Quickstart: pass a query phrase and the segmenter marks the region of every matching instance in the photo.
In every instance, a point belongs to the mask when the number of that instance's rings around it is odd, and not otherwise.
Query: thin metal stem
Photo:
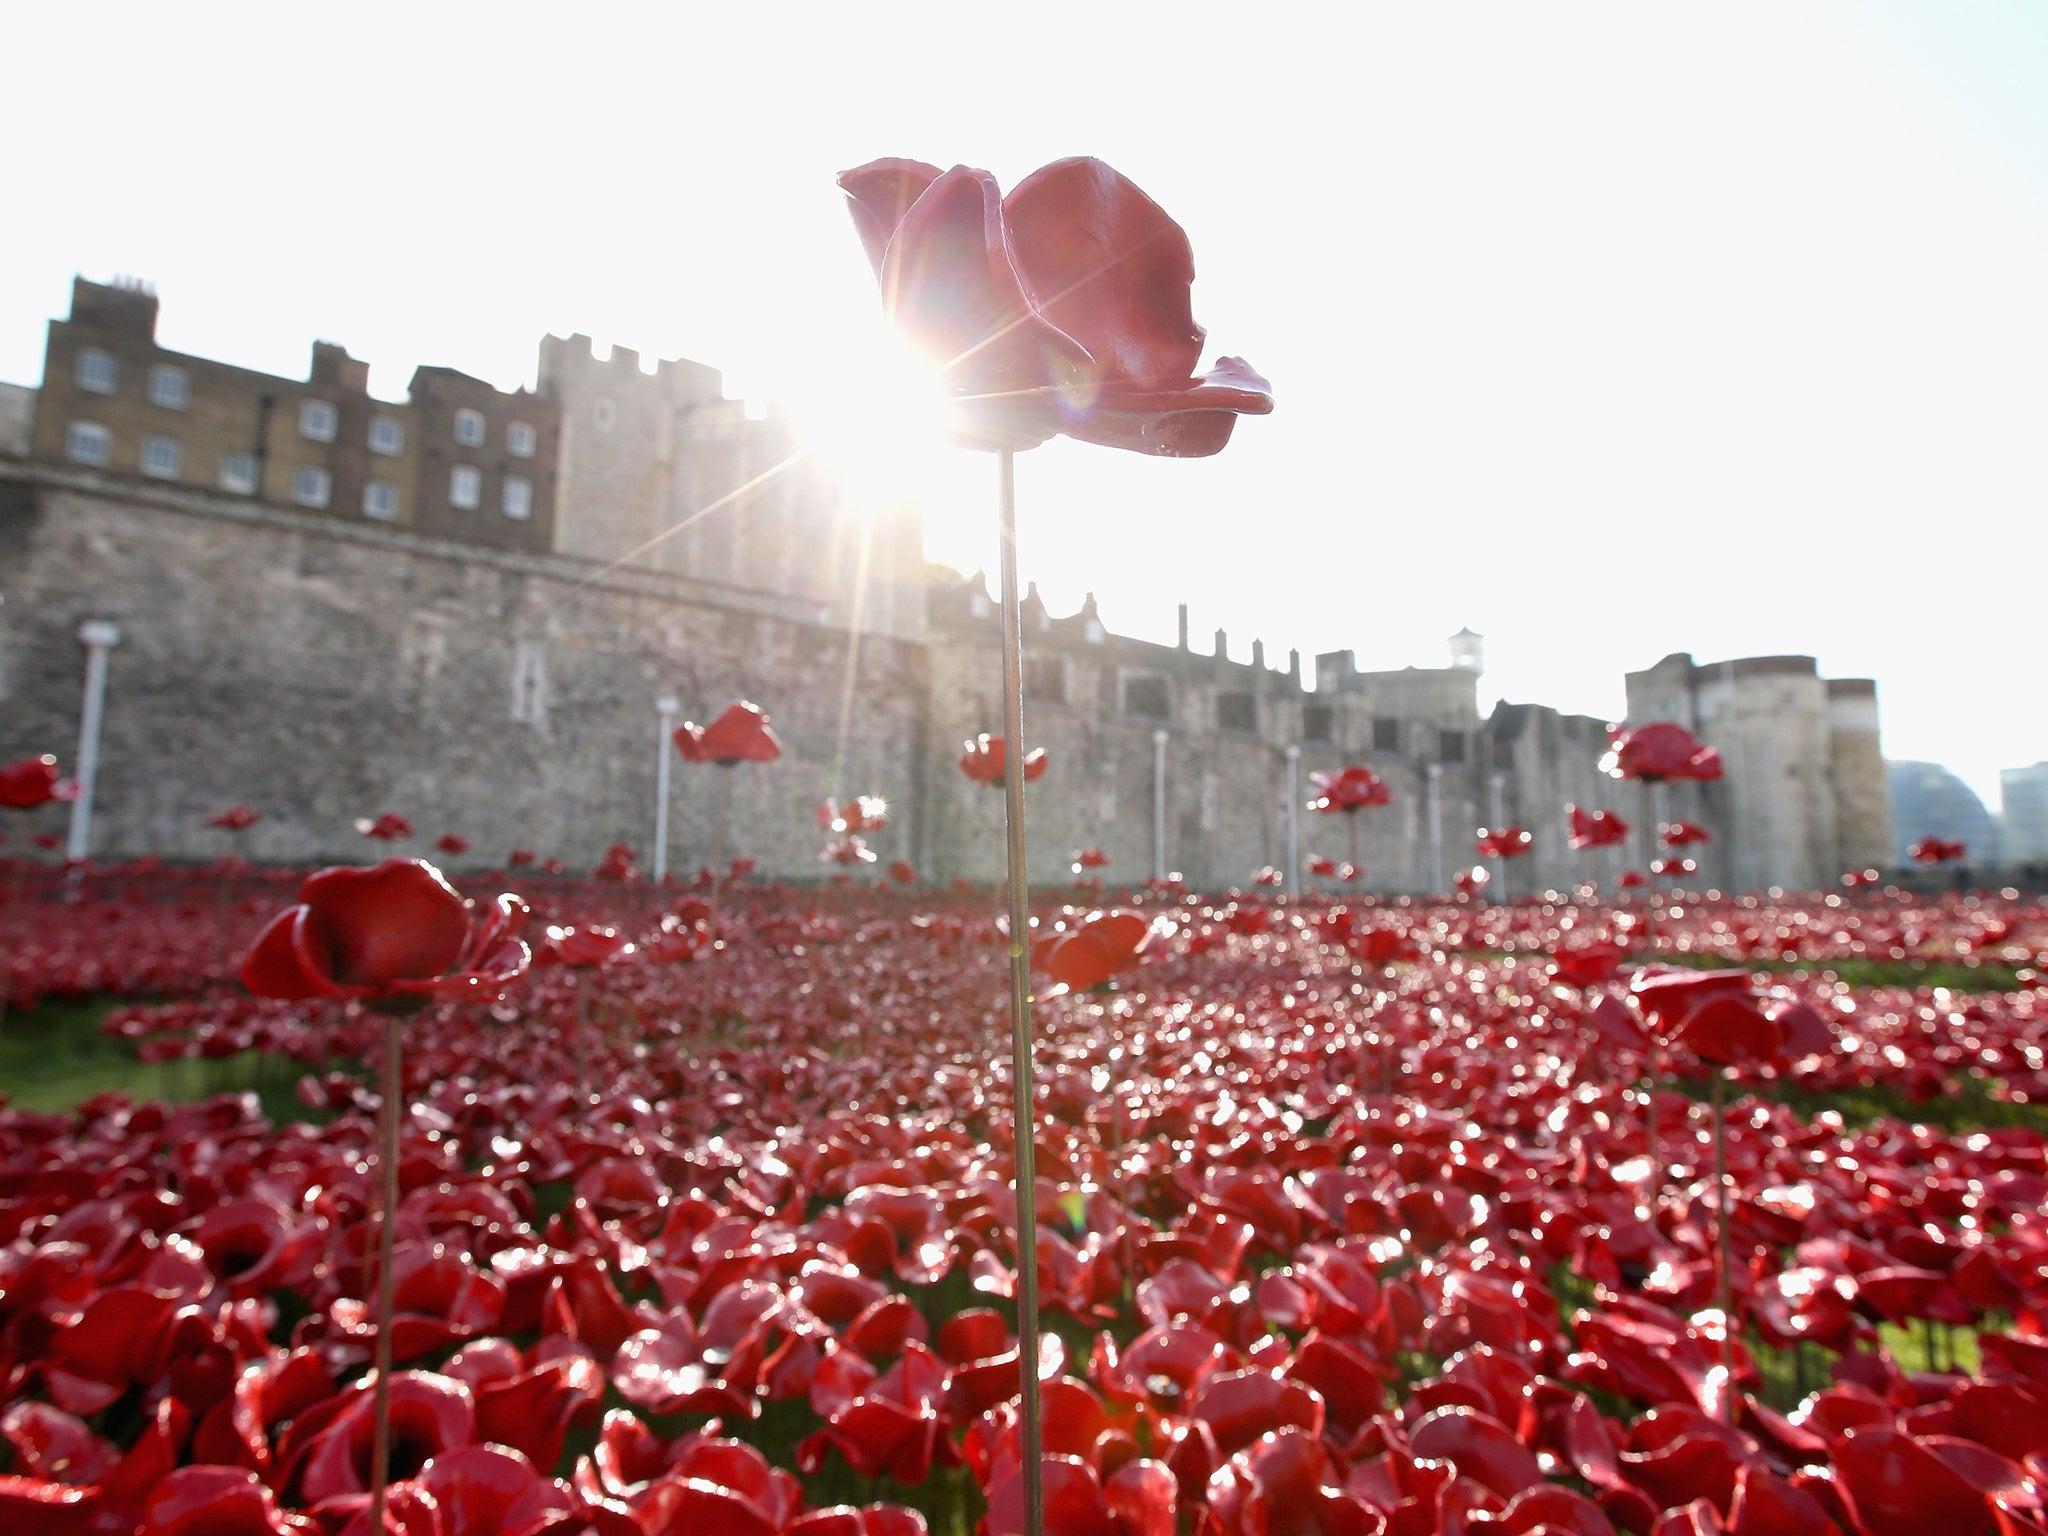
[[[1657,938],[1658,878],[1655,872],[1658,809],[1657,784],[1652,780],[1644,780],[1646,840],[1649,850],[1645,873],[1647,882],[1646,937],[1647,961],[1654,964]],[[1657,1100],[1661,1063],[1657,1042],[1653,1034],[1649,1051],[1649,1076],[1646,1105],[1646,1143],[1651,1164],[1650,1209],[1654,1211],[1663,1189],[1663,1171],[1659,1162],[1659,1133]]]
[[[382,1536],[390,1446],[389,1384],[392,1367],[391,1323],[394,1307],[394,1235],[399,1186],[399,1132],[403,1095],[401,1066],[400,1013],[387,1012],[381,1085],[379,1170],[381,1183],[378,1262],[378,1286],[373,1399],[373,1440],[369,1531]]]
[[[1021,1438],[1025,1536],[1043,1536],[1042,1433],[1038,1375],[1039,1333],[1037,1228],[1035,1208],[1035,1113],[1032,1064],[1029,906],[1024,823],[1024,773],[1022,632],[1016,550],[1014,450],[998,451],[1001,594],[1006,743],[1005,762],[1009,944],[1011,994],[1015,1196],[1017,1212],[1017,1328],[1022,1399]]]
[[[1724,1101],[1725,1071],[1718,1065],[1714,1065],[1711,1083],[1711,1105],[1714,1122],[1717,1304],[1722,1312],[1723,1334],[1724,1403],[1730,1423],[1735,1418],[1734,1355],[1734,1320],[1729,1268],[1729,1187],[1727,1171]]]

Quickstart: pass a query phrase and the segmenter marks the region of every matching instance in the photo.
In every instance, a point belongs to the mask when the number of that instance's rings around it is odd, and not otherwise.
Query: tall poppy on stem
[[[1690,731],[1674,722],[1660,721],[1633,727],[1609,726],[1609,750],[1600,762],[1601,769],[1614,778],[1641,782],[1644,791],[1646,836],[1652,840],[1644,861],[1654,867],[1656,855],[1653,839],[1658,828],[1658,797],[1661,784],[1673,781],[1707,782],[1721,779],[1724,771],[1718,750],[1701,743]],[[1657,888],[1652,879],[1646,935],[1646,948],[1655,953],[1657,921]]]
[[[401,1022],[434,1002],[487,1001],[526,971],[532,956],[518,935],[529,910],[518,896],[503,893],[483,910],[459,896],[435,867],[417,859],[391,859],[370,868],[328,868],[315,873],[301,886],[298,903],[272,919],[253,944],[243,964],[243,983],[255,996],[295,1000],[359,1000],[386,1020],[379,1112],[380,1211],[370,1530],[382,1533],[390,1444],[389,1385],[392,1365],[393,1259],[402,1094]]]
[[[997,454],[1006,740],[1022,743],[1022,635],[1015,548],[1015,453],[1058,435],[1149,454],[1195,458],[1223,449],[1239,414],[1271,411],[1271,387],[1241,359],[1223,358],[1198,377],[1204,334],[1191,312],[1192,251],[1184,232],[1136,186],[1099,160],[1079,156],[1045,166],[1003,196],[989,173],[960,165],[948,171],[909,159],[879,159],[838,178],[896,329],[935,364],[952,409],[955,438]],[[1005,769],[1017,1162],[1019,1359],[1037,1360],[1036,1231],[1033,1185],[1027,888],[1024,854],[1024,762],[1013,756]],[[1035,1536],[1043,1527],[1038,1383],[1029,1369],[1021,1373],[1025,1528]]]
[[[728,771],[743,762],[764,763],[778,761],[783,750],[766,713],[753,703],[741,699],[728,706],[706,727],[687,720],[674,732],[674,742],[683,762],[709,763]],[[712,927],[715,935],[717,902],[725,855],[730,810],[731,778],[729,773],[721,775],[715,826],[712,889]]]
[[[1509,861],[1527,854],[1533,849],[1533,834],[1521,826],[1508,826],[1496,829],[1478,828],[1476,850],[1480,857],[1497,861],[1501,885],[1500,902],[1509,901]]]
[[[1735,1328],[1729,1261],[1731,1183],[1727,1172],[1725,1089],[1727,1071],[1731,1066],[1779,1061],[1786,1052],[1790,1015],[1770,1016],[1760,1008],[1752,990],[1754,977],[1742,970],[1639,974],[1631,988],[1653,1024],[1653,1033],[1667,1044],[1686,1047],[1708,1070],[1715,1165],[1715,1265],[1717,1304],[1723,1317],[1724,1400],[1732,1416],[1735,1405],[1733,1343]]]
[[[1311,772],[1311,781],[1319,792],[1307,808],[1320,814],[1345,816],[1349,835],[1349,862],[1355,866],[1359,861],[1357,812],[1391,803],[1391,790],[1369,766],[1351,765],[1334,772]]]

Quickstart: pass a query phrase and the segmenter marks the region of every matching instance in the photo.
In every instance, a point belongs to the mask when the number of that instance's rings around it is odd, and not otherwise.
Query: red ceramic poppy
[[[1629,870],[1623,872],[1618,879],[1618,886],[1625,890],[1641,889],[1647,885],[1647,877],[1639,870]]]
[[[592,867],[591,874],[594,879],[617,881],[628,881],[637,879],[640,873],[634,849],[630,845],[620,842],[609,846],[597,864]]]
[[[406,818],[394,812],[384,812],[375,819],[359,818],[354,822],[355,830],[361,835],[378,841],[395,841],[410,838],[413,834],[413,828]]]
[[[63,798],[57,759],[51,754],[41,754],[0,767],[0,807],[12,809],[32,809],[55,799]]]
[[[1462,897],[1471,898],[1482,892],[1490,882],[1491,878],[1490,872],[1482,865],[1461,870],[1455,875],[1453,883],[1458,894]]]
[[[1622,946],[1610,940],[1600,940],[1560,947],[1552,952],[1551,965],[1553,977],[1562,984],[1583,987],[1598,985],[1612,979],[1626,952]]]
[[[1264,414],[1273,407],[1270,386],[1240,359],[1226,358],[1196,377],[1204,335],[1191,314],[1192,255],[1185,233],[1133,184],[1099,160],[1079,157],[1048,164],[1003,197],[992,175],[963,166],[944,172],[917,161],[885,158],[845,173],[839,178],[895,328],[937,367],[960,416],[959,437],[977,447],[1027,448],[1060,433],[1099,444],[1157,455],[1202,457],[1222,450],[1239,414]]]
[[[437,869],[421,860],[393,859],[368,869],[330,868],[312,875],[299,890],[299,904],[273,918],[251,947],[243,967],[243,984],[256,996],[288,999],[411,996],[448,998],[492,994],[525,972],[531,956],[517,935],[528,913],[524,902],[512,894],[498,896],[480,914],[451,887]]]
[[[453,832],[441,835],[436,841],[437,850],[451,856],[458,856],[468,851],[471,846],[470,840]]]
[[[239,802],[208,818],[208,826],[234,831],[242,831],[256,824],[260,817],[256,811],[245,803]]]
[[[1866,869],[1846,871],[1842,877],[1842,883],[1848,890],[1874,886],[1881,882],[1882,876],[1876,868],[1864,868]]]
[[[1111,862],[1110,856],[1099,847],[1088,847],[1076,851],[1071,866],[1072,873],[1078,874],[1103,868]]]
[[[635,946],[629,937],[619,929],[608,925],[549,925],[535,948],[532,963],[537,967],[560,965],[575,968],[603,966],[631,957],[635,952]]]
[[[1492,859],[1513,859],[1528,853],[1533,849],[1533,835],[1527,830],[1518,826],[1510,826],[1492,830],[1479,828],[1476,847],[1480,857]]]
[[[985,787],[1000,788],[1005,784],[1007,751],[1005,739],[984,733],[965,742],[959,765],[968,778]],[[1028,783],[1043,777],[1049,762],[1045,748],[1036,748],[1026,754],[1023,765],[1023,776]]]
[[[1121,971],[1137,964],[1152,932],[1146,920],[1137,913],[1121,910],[1090,913],[1073,931],[1051,942],[1043,965],[1056,983],[1067,991],[1080,992],[1102,984]]]
[[[820,829],[839,834],[855,834],[884,829],[888,823],[888,805],[881,796],[859,796],[847,801],[829,798],[820,804],[818,814]]]
[[[1690,731],[1674,722],[1662,721],[1631,728],[1609,727],[1610,748],[1599,766],[1612,777],[1657,782],[1685,780],[1719,780],[1724,772],[1718,751],[1699,742]]]
[[[535,863],[537,856],[533,849],[521,846],[512,848],[507,857],[508,866],[514,868],[526,867]]]
[[[1567,806],[1570,833],[1569,846],[1574,851],[1623,845],[1629,834],[1629,824],[1612,811],[1599,810],[1587,811],[1573,804]]]
[[[1661,824],[1659,828],[1660,841],[1667,848],[1682,848],[1711,842],[1711,833],[1697,823],[1687,820],[1680,820],[1675,822]]]
[[[857,866],[876,862],[877,856],[860,836],[845,836],[833,840],[822,849],[819,856],[821,861],[846,866]]]
[[[729,767],[742,762],[773,762],[781,757],[781,745],[771,727],[768,715],[752,702],[738,701],[729,706],[706,727],[687,721],[677,729],[673,737],[678,751],[685,762],[700,763],[707,762]]]
[[[888,873],[891,879],[900,884],[908,885],[917,882],[917,870],[910,862],[903,860],[895,860],[888,867]]]
[[[1323,814],[1349,814],[1364,809],[1391,803],[1391,790],[1369,766],[1352,765],[1335,772],[1313,772],[1310,779],[1320,793],[1308,803],[1308,808]]]
[[[1964,842],[1929,836],[1911,845],[1907,855],[1916,862],[1930,864],[1959,861],[1966,857],[1967,847]]]

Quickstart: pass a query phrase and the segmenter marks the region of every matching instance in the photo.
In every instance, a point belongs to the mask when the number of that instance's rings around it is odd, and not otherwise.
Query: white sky
[[[1007,185],[1053,157],[1090,152],[1129,174],[1189,230],[1199,266],[1194,305],[1216,351],[1244,355],[1274,381],[1280,405],[1215,459],[1175,464],[1057,442],[1020,462],[1024,566],[1059,610],[1095,589],[1111,628],[1167,639],[1186,600],[1199,645],[1221,624],[1236,655],[1355,648],[1363,666],[1441,665],[1444,636],[1466,624],[1488,635],[1488,690],[1607,717],[1622,710],[1621,674],[1665,655],[1816,654],[1825,674],[1878,677],[1888,755],[1946,761],[1996,806],[1996,769],[2048,757],[2037,653],[2048,449],[2048,9],[2023,0],[1946,4],[1130,6],[691,6],[32,6],[9,18],[9,231],[0,245],[0,379],[38,382],[44,321],[65,311],[71,274],[139,273],[159,284],[165,345],[300,377],[315,336],[345,342],[393,396],[419,362],[450,364],[510,387],[531,381],[539,335],[572,332],[724,367],[733,392],[809,403],[864,399],[878,303],[832,175],[885,153],[986,166]],[[928,536],[933,556],[972,566],[988,546],[990,468],[971,458],[942,472]]]

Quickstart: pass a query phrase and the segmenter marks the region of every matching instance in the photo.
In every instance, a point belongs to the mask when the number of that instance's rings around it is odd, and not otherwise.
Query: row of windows
[[[112,434],[103,424],[75,421],[68,426],[65,453],[73,463],[105,468],[111,460]],[[184,447],[175,437],[146,436],[138,459],[142,474],[175,480],[184,472]],[[219,477],[221,489],[240,494],[253,494],[258,487],[255,455],[237,450],[222,456]],[[326,507],[331,499],[332,480],[328,470],[306,465],[295,472],[292,498],[302,506]],[[473,466],[456,466],[451,470],[449,498],[454,506],[468,511],[480,507],[482,496],[482,473]],[[532,513],[532,484],[525,477],[505,476],[501,488],[501,510],[507,518],[525,521]],[[398,487],[388,482],[372,480],[365,487],[363,511],[374,517],[393,520],[398,514]]]
[[[76,353],[74,375],[78,389],[109,396],[118,390],[119,360],[103,350],[87,348]],[[190,405],[190,380],[185,370],[170,364],[154,364],[148,374],[148,400],[163,408],[182,410]],[[339,421],[336,405],[316,398],[300,401],[299,432],[306,440],[335,442]],[[368,447],[379,455],[396,456],[404,450],[404,423],[390,416],[375,416],[369,424]],[[483,412],[464,407],[455,412],[452,433],[459,446],[484,447],[488,424]],[[531,423],[514,421],[506,426],[506,452],[515,457],[533,458],[537,447],[537,430]]]

